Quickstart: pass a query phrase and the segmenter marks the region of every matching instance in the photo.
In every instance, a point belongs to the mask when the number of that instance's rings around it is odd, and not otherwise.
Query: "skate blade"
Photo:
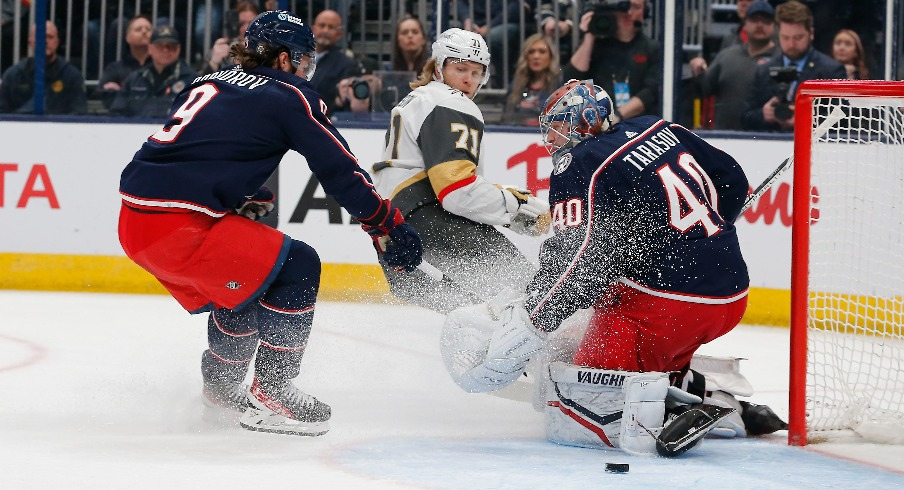
[[[265,413],[260,410],[253,408],[248,408],[242,416],[239,422],[241,427],[251,431],[264,432],[288,435],[311,436],[319,436],[327,433],[330,429],[328,421],[320,422],[304,422],[290,419],[274,413]]]
[[[736,411],[735,409],[706,404],[700,404],[693,406],[673,420],[664,428],[657,440],[656,448],[660,456],[669,457],[678,456],[693,447],[721,421]]]

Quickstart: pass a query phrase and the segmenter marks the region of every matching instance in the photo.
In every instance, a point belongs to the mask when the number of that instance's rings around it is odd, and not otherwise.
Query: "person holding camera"
[[[659,113],[659,95],[662,78],[660,49],[657,43],[645,35],[641,30],[645,11],[645,0],[599,0],[590,3],[591,7],[581,18],[579,28],[583,34],[582,41],[563,70],[563,79],[592,79],[613,96],[615,105],[613,115],[617,122],[628,118]]]
[[[227,13],[224,31],[225,36],[216,40],[210,50],[208,61],[202,69],[201,75],[213,73],[234,64],[229,54],[231,46],[244,40],[244,32],[260,11],[256,3],[248,0],[241,0]]]
[[[377,85],[379,81],[372,74],[379,64],[374,60],[363,56],[359,61],[357,67],[358,73],[351,77],[342,79],[337,86],[336,106],[335,113],[343,112],[366,113],[371,111],[372,105],[372,94],[379,92]]]
[[[747,100],[747,110],[743,116],[742,127],[749,130],[774,131],[792,131],[794,123],[794,108],[793,104],[796,92],[801,82],[816,79],[846,79],[844,66],[827,55],[813,49],[814,27],[813,14],[807,6],[796,0],[791,0],[776,7],[776,21],[778,25],[780,52],[758,67]]]

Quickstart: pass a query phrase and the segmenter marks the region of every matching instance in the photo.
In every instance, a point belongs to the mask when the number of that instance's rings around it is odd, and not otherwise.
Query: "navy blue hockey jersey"
[[[728,303],[746,296],[749,280],[733,223],[739,214],[748,190],[748,180],[736,160],[681,126],[649,115],[621,122],[611,132],[583,142],[555,160],[551,180],[550,198],[554,236],[545,241],[540,253],[541,269],[528,286],[527,308],[536,326],[551,331],[576,310],[590,307],[610,285],[619,282],[657,296],[698,303]]]
[[[303,155],[324,189],[354,216],[364,220],[375,216],[384,206],[367,173],[359,167],[346,142],[324,114],[325,106],[307,80],[272,68],[261,67],[244,71],[236,67],[196,78],[175,100],[167,123],[144,143],[122,173],[120,187],[122,198],[131,205],[142,207],[169,207],[190,209],[218,217],[238,207],[258,190],[274,171],[287,151],[294,150]]]

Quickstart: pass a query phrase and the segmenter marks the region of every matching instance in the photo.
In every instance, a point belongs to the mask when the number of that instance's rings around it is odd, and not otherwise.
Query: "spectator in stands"
[[[331,10],[323,10],[315,19],[312,29],[317,44],[315,56],[316,70],[311,80],[313,86],[327,106],[327,116],[336,111],[338,85],[341,80],[354,75],[357,65],[344,51],[340,45],[344,35],[344,30],[341,17],[338,12]]]
[[[149,54],[152,61],[148,64],[129,75],[109,110],[114,114],[137,117],[162,117],[167,115],[173,102],[180,91],[186,87],[198,74],[180,58],[181,45],[177,31],[170,26],[162,25],[155,28],[150,37]]]
[[[882,41],[885,27],[886,0],[809,0],[804,2],[812,9],[814,20],[814,38],[812,42],[815,49],[826,54],[831,54],[833,50],[834,39],[840,29],[849,29],[855,32],[860,36],[866,57],[867,66],[871,66],[869,61],[883,59],[885,43]],[[900,19],[894,23],[900,25]],[[900,1],[894,3],[900,6]]]
[[[542,33],[554,40],[560,59],[570,59],[573,51],[572,34],[574,27],[574,8],[587,9],[586,1],[571,2],[556,0],[540,3],[536,17]]]
[[[649,114],[654,115],[659,114],[659,96],[662,74],[659,45],[642,33],[645,0],[630,0],[629,12],[615,12],[616,25],[614,35],[591,32],[594,12],[590,11],[582,15],[579,26],[583,36],[580,44],[563,70],[563,79],[591,79],[613,97],[614,104],[613,115],[616,123],[623,119]]]
[[[843,65],[847,74],[847,79],[856,80],[870,79],[870,71],[865,61],[865,52],[860,37],[855,31],[848,29],[840,29],[833,40],[832,57]]]
[[[86,51],[81,53],[82,41],[72,42],[73,58],[80,57],[86,60],[86,77],[90,79],[101,77],[106,63],[116,59],[130,48],[125,40],[130,19],[143,14],[149,17],[153,25],[172,25],[178,30],[185,27],[185,17],[178,14],[184,9],[178,9],[173,18],[168,17],[170,11],[169,7],[159,0],[131,0],[123,2],[113,1],[101,2],[94,0],[86,2],[57,2],[56,19],[60,22],[67,22],[71,16],[74,41],[87,37]],[[103,31],[105,39],[101,47],[101,35]],[[86,11],[82,4],[87,4]],[[156,13],[156,18],[151,16]]]
[[[738,25],[731,27],[728,33],[726,33],[720,41],[718,46],[708,49],[705,47],[706,54],[703,53],[689,60],[689,66],[694,77],[699,76],[704,72],[707,61],[712,61],[718,53],[732,46],[748,42],[748,36],[744,27],[748,10],[753,0],[737,0],[736,5],[736,10],[738,18]]]
[[[256,3],[246,0],[239,0],[232,9],[235,25],[233,26],[228,26],[225,36],[217,39],[210,50],[209,57],[202,70],[202,74],[209,74],[227,67],[234,64],[229,54],[231,46],[238,42],[243,42],[245,32],[249,25],[260,12]]]
[[[371,112],[373,96],[380,93],[379,80],[374,77],[373,73],[379,65],[375,60],[362,56],[355,69],[355,74],[340,81],[337,87],[337,94],[335,102],[336,112],[345,112],[366,113]]]
[[[719,52],[712,64],[708,65],[702,57],[691,60],[691,66],[695,73],[700,73],[697,79],[704,96],[714,96],[715,102],[713,129],[734,130],[741,129],[741,119],[747,108],[746,101],[758,65],[768,62],[776,53],[776,46],[773,39],[775,30],[775,11],[767,1],[757,1],[750,6],[746,13],[743,29],[744,37],[747,41],[741,44],[735,44]]]
[[[541,33],[537,33],[527,38],[516,66],[510,93],[507,99],[502,122],[506,124],[535,126],[539,125],[539,117],[543,104],[552,92],[562,85],[559,78],[560,72],[558,57],[555,47],[550,38]]]
[[[224,19],[224,2],[221,0],[217,0],[210,3],[195,0],[194,5],[193,26],[190,32],[192,36],[193,52],[208,45],[211,37],[216,39],[219,34],[217,30],[220,26],[228,24],[229,20]],[[210,38],[206,38],[208,24],[210,27]],[[229,0],[229,6],[233,5],[236,0]]]
[[[429,56],[427,42],[423,25],[420,20],[410,14],[405,14],[397,26],[394,37],[391,58],[391,64],[388,69],[394,71],[419,71],[424,65]]]
[[[745,21],[748,14],[748,9],[754,0],[736,0],[736,10],[738,18],[738,25],[731,28],[729,32],[724,35],[717,52],[737,44],[742,44],[748,42],[748,38],[745,28]]]
[[[98,94],[106,108],[109,109],[125,81],[131,73],[151,62],[148,47],[150,43],[152,24],[148,16],[140,15],[131,19],[127,26],[125,37],[129,50],[124,52],[120,60],[111,63],[106,66],[98,83]]]
[[[491,54],[491,86],[496,87],[504,87],[507,82],[504,63],[507,49],[509,74],[513,70],[520,44],[522,10],[525,21],[525,35],[530,35],[535,31],[536,25],[535,18],[536,0],[489,0],[489,11],[486,0],[457,0],[457,14],[463,29],[477,33],[486,38]]]
[[[802,81],[814,79],[843,79],[847,77],[843,65],[826,55],[814,49],[812,45],[814,29],[812,13],[807,6],[796,0],[791,0],[779,5],[776,10],[776,20],[778,24],[780,51],[767,62],[758,66],[747,100],[747,110],[742,119],[742,128],[753,130],[792,130],[794,121],[794,108],[793,103],[797,89]]]
[[[56,114],[83,114],[87,112],[87,100],[83,75],[76,67],[57,54],[59,43],[58,30],[53,22],[46,20],[45,71],[45,84],[44,113],[49,115]],[[34,95],[35,57],[30,57],[12,66],[4,73],[0,82],[0,113],[21,113],[26,114],[34,112]],[[32,25],[29,31],[28,44],[33,49],[35,45],[36,27]]]
[[[572,5],[567,2],[557,2],[541,3],[537,15],[537,19],[542,33],[551,38],[555,38],[558,30],[558,37],[564,37],[568,35],[573,27],[573,22],[570,17],[568,8]]]
[[[18,53],[14,53],[14,45],[16,38],[16,33],[14,27],[17,21],[23,26],[27,25],[29,13],[30,3],[26,0],[0,0],[0,73],[4,72],[8,68],[15,62],[15,55],[22,57],[27,56],[26,45],[27,47],[27,29],[22,28],[19,34],[20,48]],[[17,6],[19,10],[17,19],[16,12]]]

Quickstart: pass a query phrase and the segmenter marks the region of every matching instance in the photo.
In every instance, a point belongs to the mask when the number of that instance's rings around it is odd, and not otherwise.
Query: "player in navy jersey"
[[[447,318],[443,336],[444,358],[454,380],[467,391],[493,391],[520,378],[529,359],[545,346],[549,334],[580,309],[594,308],[592,319],[574,351],[554,354],[543,370],[549,389],[546,400],[547,435],[555,442],[594,447],[618,447],[633,452],[675,455],[687,449],[733,410],[709,405],[688,412],[676,425],[664,424],[665,404],[673,372],[687,372],[694,352],[702,345],[730,331],[739,323],[746,308],[749,279],[734,226],[749,188],[747,178],[736,160],[682,127],[653,116],[644,116],[612,124],[612,103],[607,93],[590,81],[571,81],[548,98],[540,119],[543,138],[553,158],[550,195],[554,236],[544,242],[540,255],[540,269],[519,297],[498,297],[487,304],[455,310]],[[677,404],[699,403],[703,398],[673,389]]]
[[[575,81],[549,100],[543,115],[544,139],[554,158],[550,196],[555,236],[544,243],[540,272],[529,285],[525,305],[535,326],[548,333],[579,308],[596,307],[596,314],[574,359],[577,365],[636,371],[675,371],[686,366],[697,347],[733,329],[745,311],[749,280],[733,223],[739,215],[749,184],[739,164],[731,156],[712,146],[684,128],[653,116],[635,117],[610,128],[606,106],[575,107],[567,97],[592,99],[602,90]]]
[[[412,271],[421,261],[420,237],[390,202],[381,197],[341,136],[324,114],[325,106],[308,81],[315,70],[312,30],[290,12],[273,11],[260,14],[247,28],[244,45],[234,44],[231,54],[241,66],[197,78],[175,100],[168,122],[148,139],[122,173],[120,191],[123,201],[119,226],[120,241],[128,257],[150,272],[190,313],[210,312],[208,324],[209,349],[202,356],[205,402],[243,411],[240,424],[250,430],[316,436],[327,432],[331,407],[296,388],[290,380],[296,377],[311,328],[320,277],[320,260],[314,248],[255,221],[273,209],[273,194],[262,186],[289,149],[302,154],[326,191],[362,223],[386,263]],[[242,382],[255,355],[253,383],[248,389]]]

